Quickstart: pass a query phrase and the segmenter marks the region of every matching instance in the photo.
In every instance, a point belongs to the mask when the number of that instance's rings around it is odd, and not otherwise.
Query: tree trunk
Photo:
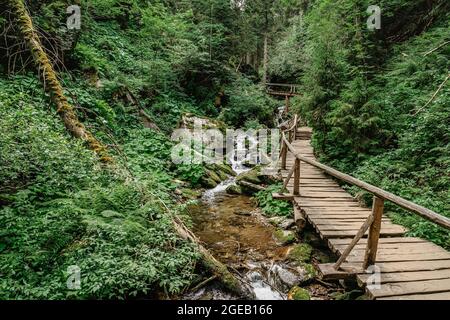
[[[263,84],[266,85],[268,81],[268,35],[266,32],[264,35],[264,48],[263,67]]]
[[[40,73],[46,90],[51,96],[52,100],[56,105],[58,114],[61,118],[67,130],[75,137],[84,140],[93,151],[97,153],[103,162],[108,162],[112,161],[107,152],[105,146],[96,139],[85,127],[79,120],[73,107],[69,103],[67,97],[64,95],[62,86],[57,77],[56,73],[53,68],[52,64],[44,50],[40,40],[34,28],[32,20],[24,4],[23,0],[9,0],[10,9],[15,16],[18,27],[32,55],[32,57]]]

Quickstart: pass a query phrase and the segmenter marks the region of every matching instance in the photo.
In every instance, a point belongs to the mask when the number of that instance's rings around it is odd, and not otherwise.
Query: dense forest
[[[171,298],[182,294],[219,269],[189,236],[193,224],[190,207],[199,197],[201,190],[213,188],[227,178],[228,166],[218,171],[210,165],[174,164],[171,159],[171,134],[188,115],[209,119],[229,128],[272,128],[277,111],[285,102],[266,94],[265,82],[298,84],[300,95],[292,99],[290,112],[299,114],[304,124],[313,128],[312,143],[321,162],[450,218],[450,2],[443,0],[377,0],[381,10],[381,29],[369,30],[367,25],[369,1],[365,0],[54,0],[33,1],[0,0],[0,299],[84,299]],[[388,215],[397,223],[407,227],[409,235],[424,238],[450,250],[450,234],[447,230],[387,203]],[[258,202],[269,215],[289,215],[292,208],[272,199],[264,191],[257,194]],[[80,267],[84,283],[79,290],[67,290],[68,266]],[[370,205],[371,195],[357,188],[344,185],[354,196]],[[77,4],[81,10],[79,27],[69,28],[77,12],[66,8]]]

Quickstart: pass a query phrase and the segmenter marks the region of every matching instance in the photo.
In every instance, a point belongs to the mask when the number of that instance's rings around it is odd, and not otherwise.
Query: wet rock
[[[245,211],[237,209],[237,210],[234,211],[234,214],[241,216],[251,216],[252,214],[251,212],[247,211]]]
[[[258,185],[245,181],[239,181],[238,184],[240,186],[243,193],[244,194],[251,196],[260,191],[264,190],[264,188]]]
[[[317,275],[317,274],[316,270],[312,264],[304,263],[302,263],[302,264],[296,267],[296,270],[300,272],[302,276],[302,278],[300,284],[303,285],[307,284],[313,280]]]
[[[237,185],[231,185],[227,187],[226,192],[229,194],[235,195],[239,195],[243,192],[241,187]]]
[[[289,250],[287,258],[292,261],[296,263],[308,262],[311,260],[312,252],[312,247],[308,244],[304,243],[293,246],[290,250]]]
[[[223,180],[217,173],[211,170],[206,170],[207,175],[213,180],[218,183],[221,183]]]
[[[272,217],[268,219],[268,222],[273,225],[276,226],[277,226],[284,221],[284,218],[283,217],[275,216],[277,217]]]
[[[273,234],[276,241],[281,245],[287,245],[292,243],[296,240],[295,233],[291,231],[281,230],[283,229],[278,229]]]
[[[288,299],[291,300],[311,300],[311,298],[309,292],[305,289],[301,288],[297,286],[295,286],[289,291],[288,295]]]
[[[284,219],[278,226],[283,229],[288,230],[286,229],[290,229],[295,226],[295,221],[292,219]]]
[[[215,188],[219,183],[215,181],[211,178],[207,177],[203,177],[205,178],[202,178],[201,183],[204,187],[211,189]]]
[[[276,287],[281,288],[284,292],[284,290],[288,290],[292,287],[299,284],[302,280],[301,275],[294,271],[293,271],[286,269],[279,265],[275,265],[270,269],[270,273],[272,277],[272,281]]]
[[[243,181],[249,182],[255,184],[261,184],[264,182],[259,178],[260,172],[260,166],[257,166],[251,170],[240,175],[236,179],[238,182]]]
[[[230,176],[236,176],[236,174],[233,170],[231,166],[227,164],[215,164],[215,165],[217,168],[219,170],[224,173],[225,173]]]

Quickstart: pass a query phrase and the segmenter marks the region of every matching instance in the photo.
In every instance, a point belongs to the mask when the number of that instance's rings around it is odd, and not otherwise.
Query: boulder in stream
[[[229,194],[234,195],[239,195],[243,193],[242,188],[238,185],[232,184],[226,188],[226,192]]]

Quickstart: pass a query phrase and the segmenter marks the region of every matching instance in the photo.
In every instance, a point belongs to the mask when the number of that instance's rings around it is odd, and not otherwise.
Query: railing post
[[[365,270],[370,266],[375,264],[376,259],[381,228],[382,219],[384,208],[384,200],[375,196],[374,196],[372,212],[373,218],[374,216],[374,221],[371,226],[369,230],[368,240],[365,255],[363,270]]]
[[[287,157],[287,150],[288,148],[284,140],[283,140],[281,152],[281,157],[282,159],[281,166],[284,171],[286,169]]]
[[[294,195],[300,195],[300,161],[297,157],[295,161],[294,181],[294,192],[293,190]]]

